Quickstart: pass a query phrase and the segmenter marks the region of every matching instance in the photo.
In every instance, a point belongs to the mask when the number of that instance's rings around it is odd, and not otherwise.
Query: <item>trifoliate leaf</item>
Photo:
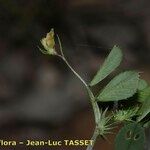
[[[122,59],[122,52],[119,47],[115,46],[114,46],[110,53],[104,62],[104,63],[97,73],[93,79],[90,84],[90,86],[94,86],[95,85],[101,81],[106,77],[119,66]]]
[[[138,86],[139,78],[139,74],[137,72],[131,71],[127,71],[122,73],[121,73],[115,77],[115,78],[110,81],[102,91],[97,98],[98,100],[103,102],[108,101],[116,101],[126,99],[132,96],[136,93]]]
[[[139,81],[138,90],[142,90],[146,88],[148,85],[148,84],[145,80],[141,79]]]
[[[148,98],[146,99],[148,100],[145,100],[138,112],[139,116],[140,115],[137,120],[140,121],[147,115],[150,113],[150,97]]]
[[[138,101],[140,102],[144,102],[149,96],[150,98],[150,86],[148,86],[148,87],[138,92]]]
[[[142,150],[144,149],[145,137],[144,129],[142,128],[140,124],[135,123],[132,123],[125,125],[119,132],[117,136],[116,135],[115,144],[115,150]]]

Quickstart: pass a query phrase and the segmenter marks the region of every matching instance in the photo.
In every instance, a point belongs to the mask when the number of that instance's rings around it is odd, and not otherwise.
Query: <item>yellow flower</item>
[[[54,33],[54,29],[50,29],[52,30],[48,33],[47,33],[46,37],[42,38],[41,43],[43,46],[45,50],[43,50],[39,49],[45,54],[47,54],[54,55],[58,53],[55,51],[55,46]]]

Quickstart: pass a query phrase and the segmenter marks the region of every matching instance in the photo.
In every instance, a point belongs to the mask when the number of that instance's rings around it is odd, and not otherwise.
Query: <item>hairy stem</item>
[[[64,57],[62,57],[63,60],[74,74],[78,77],[80,81],[84,84],[86,88],[88,87],[87,83],[83,80],[79,74],[75,71]]]
[[[98,124],[100,116],[99,117],[100,114],[98,105],[96,101],[95,100],[94,94],[93,93],[86,82],[82,79],[82,78],[72,67],[68,62],[65,57],[64,57],[60,55],[58,55],[66,64],[70,69],[78,78],[84,85],[87,90],[88,94],[90,98],[90,102],[91,102],[94,113],[96,126]]]
[[[97,136],[98,138],[99,133],[97,128],[95,128],[93,135],[91,139],[93,141],[92,144],[93,145],[88,145],[88,146],[86,150],[92,150],[96,142]]]
[[[93,144],[88,146],[87,149],[88,150],[92,150],[96,141],[98,134],[97,128],[100,116],[99,108],[97,102],[96,103],[94,95],[93,93],[86,82],[82,79],[82,78],[72,67],[68,62],[64,56],[64,53],[62,57],[62,55],[58,55],[66,64],[75,75],[76,76],[77,76],[79,80],[83,83],[87,90],[88,94],[90,98],[90,102],[91,102],[94,113],[94,116],[96,125],[95,130],[91,139],[92,141],[93,139]]]
[[[93,144],[88,146],[87,149],[88,150],[92,150],[96,141],[98,134],[98,130],[97,128],[100,117],[100,113],[98,105],[95,99],[95,97],[93,93],[88,85],[83,79],[72,67],[68,62],[66,59],[64,54],[63,51],[60,39],[58,35],[57,36],[60,48],[60,51],[61,55],[57,54],[57,56],[59,56],[66,64],[74,74],[83,84],[87,90],[88,94],[90,98],[90,100],[94,113],[95,123],[96,125],[95,130],[91,139],[92,141],[93,139]]]

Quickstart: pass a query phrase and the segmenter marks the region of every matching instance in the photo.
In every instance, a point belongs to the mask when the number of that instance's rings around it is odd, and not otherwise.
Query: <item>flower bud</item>
[[[41,43],[43,46],[45,50],[46,55],[47,54],[54,55],[58,53],[55,51],[55,46],[54,33],[54,29],[50,29],[52,30],[48,33],[47,34],[45,38],[42,38]]]

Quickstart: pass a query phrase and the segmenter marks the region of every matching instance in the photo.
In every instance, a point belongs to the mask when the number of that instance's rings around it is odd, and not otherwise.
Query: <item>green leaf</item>
[[[94,77],[90,84],[90,86],[94,86],[95,85],[101,81],[106,77],[120,65],[122,58],[122,52],[119,47],[115,46],[114,46],[110,53],[104,62],[102,66],[98,71],[96,75]]]
[[[119,132],[117,136],[116,135],[115,144],[115,150],[142,150],[144,149],[145,137],[144,129],[142,128],[140,124],[135,123],[132,123],[125,125]]]
[[[144,102],[149,96],[150,98],[150,86],[148,86],[148,87],[138,92],[138,101],[140,102]]]
[[[102,91],[97,98],[98,100],[103,102],[108,101],[116,101],[126,99],[132,96],[136,93],[138,86],[139,78],[139,74],[137,72],[131,71],[127,71],[122,73],[121,73],[111,80]]]
[[[148,100],[145,100],[138,112],[139,116],[140,115],[137,120],[137,121],[141,121],[144,117],[150,113],[150,97],[148,98],[146,99]]]
[[[141,79],[139,81],[138,90],[142,90],[146,88],[148,85],[148,84],[145,80]]]

